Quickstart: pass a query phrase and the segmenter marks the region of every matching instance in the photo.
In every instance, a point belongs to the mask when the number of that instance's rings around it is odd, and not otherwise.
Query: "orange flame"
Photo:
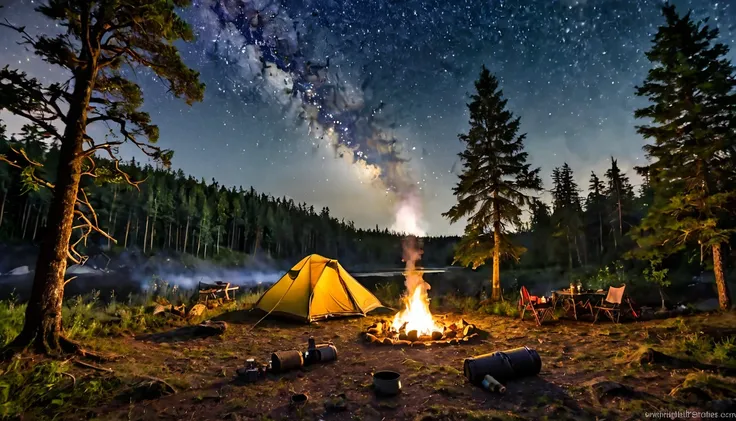
[[[400,312],[396,314],[393,320],[392,326],[394,330],[399,331],[403,327],[405,332],[416,330],[419,335],[431,335],[433,331],[437,331],[442,332],[442,327],[435,322],[431,313],[429,306],[429,298],[427,292],[432,287],[423,280],[421,271],[416,270],[416,261],[421,257],[421,252],[416,244],[416,238],[412,236],[407,238],[404,242],[404,259],[406,262],[406,281],[407,293],[402,299],[404,307]]]

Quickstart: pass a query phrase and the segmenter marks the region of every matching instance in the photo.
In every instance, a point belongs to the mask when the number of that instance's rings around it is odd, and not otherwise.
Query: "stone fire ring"
[[[367,331],[363,333],[364,340],[368,343],[378,345],[407,346],[430,346],[435,344],[440,345],[456,345],[474,343],[480,339],[479,331],[476,326],[461,319],[462,320],[444,326],[443,332],[433,332],[433,335],[418,336],[416,331],[405,332],[402,330],[398,331],[392,330],[390,321],[382,320],[368,327]]]

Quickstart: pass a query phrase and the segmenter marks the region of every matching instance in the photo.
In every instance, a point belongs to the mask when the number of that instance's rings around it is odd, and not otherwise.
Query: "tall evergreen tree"
[[[470,131],[466,134],[462,134],[458,137],[465,145],[465,150],[459,154],[463,167],[459,182],[453,190],[458,202],[444,215],[454,223],[467,216],[466,238],[480,238],[492,232],[493,241],[465,241],[465,246],[458,247],[455,258],[463,264],[477,266],[493,256],[492,299],[497,300],[501,298],[500,273],[501,254],[509,255],[518,260],[524,249],[510,243],[507,233],[509,224],[519,226],[523,209],[531,204],[532,198],[529,193],[541,190],[542,186],[538,168],[532,169],[527,161],[528,155],[524,150],[525,134],[519,134],[520,119],[506,109],[507,102],[504,98],[497,79],[483,66],[479,79],[475,83],[476,93],[472,95],[468,106],[470,113]]]
[[[587,217],[587,225],[595,228],[591,231],[595,233],[593,237],[596,241],[595,248],[598,250],[599,258],[602,258],[604,253],[604,217],[606,206],[606,202],[604,192],[604,186],[602,182],[595,172],[591,172],[585,210]]]
[[[579,188],[574,179],[573,171],[568,164],[564,163],[562,167],[556,168],[552,172],[553,184],[552,194],[553,198],[553,206],[552,223],[555,228],[554,235],[565,240],[567,255],[568,267],[571,271],[574,266],[574,260],[578,260],[578,265],[583,265],[584,259],[584,252],[581,248],[583,234],[582,207]]]
[[[709,27],[706,21],[694,22],[690,15],[680,16],[673,5],[667,4],[662,9],[666,24],[658,29],[647,57],[654,64],[643,84],[637,88],[637,95],[649,98],[650,105],[636,111],[636,117],[646,119],[651,123],[637,127],[640,134],[652,142],[644,147],[649,164],[639,170],[647,175],[653,192],[653,202],[634,237],[642,249],[638,254],[652,261],[682,249],[689,244],[700,246],[702,253],[710,250],[721,309],[731,308],[731,300],[724,274],[723,249],[734,232],[730,223],[736,203],[734,184],[736,177],[736,143],[733,136],[736,131],[736,74],[730,61],[726,58],[728,47],[716,41],[719,33],[717,29]]]
[[[79,346],[63,338],[61,330],[62,305],[64,278],[68,256],[79,261],[79,254],[69,247],[75,218],[84,224],[82,235],[101,231],[84,190],[79,189],[82,175],[91,175],[99,180],[130,180],[128,175],[118,171],[111,174],[93,165],[97,153],[104,153],[119,162],[115,155],[119,145],[129,141],[154,159],[167,164],[172,154],[150,144],[157,141],[159,132],[147,113],[139,111],[144,99],[139,86],[127,78],[121,70],[122,64],[149,69],[168,85],[170,92],[190,104],[203,98],[204,85],[199,82],[197,73],[184,64],[173,42],[179,40],[193,40],[192,30],[176,13],[176,9],[190,5],[188,0],[158,0],[143,2],[136,0],[49,0],[35,10],[66,30],[56,36],[32,36],[22,27],[5,23],[1,25],[18,32],[24,41],[37,55],[50,64],[60,66],[72,76],[68,83],[46,86],[22,72],[5,67],[0,72],[0,110],[5,110],[34,124],[61,144],[56,175],[53,183],[36,173],[37,163],[30,160],[24,164],[32,183],[52,189],[53,197],[48,214],[48,228],[37,260],[32,291],[27,307],[24,326],[20,334],[10,345],[11,349],[23,348],[30,344],[47,353],[56,353],[63,350],[78,351]],[[87,127],[97,122],[117,129],[117,139],[99,142],[87,135]],[[52,121],[57,121],[65,127],[59,131]]]
[[[607,182],[605,193],[608,203],[609,217],[608,219],[614,241],[614,248],[618,248],[624,235],[627,230],[625,226],[625,218],[628,214],[631,205],[634,198],[633,188],[630,183],[629,179],[624,172],[622,172],[618,165],[617,160],[611,157],[611,167],[606,171],[605,175]]]

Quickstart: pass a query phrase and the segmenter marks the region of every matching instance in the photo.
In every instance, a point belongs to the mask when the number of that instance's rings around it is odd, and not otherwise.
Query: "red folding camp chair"
[[[535,318],[537,325],[540,326],[552,313],[552,302],[542,303],[539,302],[538,297],[530,295],[526,287],[522,285],[520,292],[520,299],[519,306],[521,310],[521,318],[523,321],[526,311],[531,311]]]

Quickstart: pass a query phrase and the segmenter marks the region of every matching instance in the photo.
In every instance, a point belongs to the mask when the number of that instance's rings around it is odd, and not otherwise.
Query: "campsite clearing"
[[[268,319],[250,330],[258,315],[239,309],[215,318],[229,324],[224,335],[197,339],[172,335],[100,338],[93,344],[98,350],[120,354],[120,360],[103,364],[111,373],[77,367],[71,372],[82,386],[85,378],[126,380],[144,375],[161,379],[178,390],[174,395],[137,399],[113,397],[65,412],[61,419],[95,418],[108,420],[257,419],[446,420],[560,419],[642,419],[645,412],[676,410],[706,410],[711,404],[696,396],[668,395],[680,385],[701,379],[698,387],[726,406],[736,389],[728,379],[684,367],[674,368],[658,363],[641,366],[639,362],[643,347],[650,347],[669,355],[714,362],[714,357],[703,346],[699,354],[694,350],[697,344],[735,334],[736,314],[702,315],[666,320],[657,320],[618,325],[568,321],[538,327],[530,320],[464,313],[463,317],[491,334],[479,344],[441,347],[382,347],[364,343],[361,334],[378,316],[329,320],[308,325]],[[496,395],[470,385],[462,375],[463,358],[526,345],[537,350],[543,359],[541,375],[509,382],[506,395]],[[250,358],[265,362],[275,350],[306,349],[309,336],[319,343],[333,341],[339,353],[337,362],[313,366],[250,384],[238,383],[235,372]],[[402,373],[403,392],[396,398],[377,399],[371,388],[371,373],[384,368]],[[302,409],[288,406],[292,393],[306,393],[310,399]],[[708,390],[717,381],[728,386]]]

